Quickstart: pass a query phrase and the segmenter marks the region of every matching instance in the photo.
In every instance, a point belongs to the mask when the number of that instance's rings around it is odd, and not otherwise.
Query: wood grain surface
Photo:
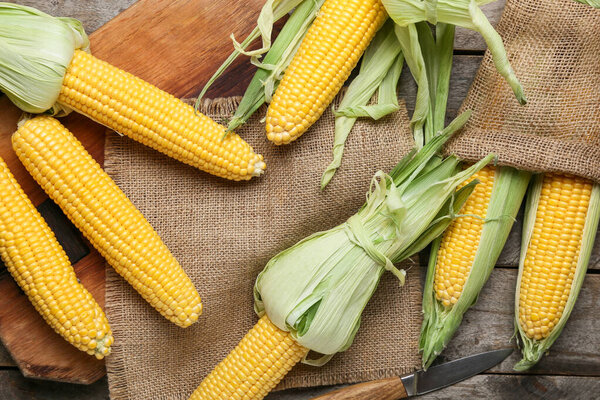
[[[234,1],[217,10],[211,0],[179,0],[171,9],[169,0],[143,0],[124,11],[134,0],[84,1],[79,2],[63,1],[27,0],[18,2],[36,7],[56,15],[73,16],[82,20],[89,32],[101,26],[92,36],[92,49],[96,55],[144,78],[178,96],[195,95],[214,70],[224,59],[231,49],[228,37],[232,32],[241,38],[249,29],[264,0]],[[600,392],[600,323],[594,316],[600,305],[600,238],[597,238],[588,273],[576,306],[565,329],[546,357],[527,374],[515,374],[511,367],[517,360],[518,352],[487,373],[422,397],[427,399],[470,398],[512,399],[597,399]],[[466,314],[462,326],[439,360],[453,359],[477,352],[512,344],[514,295],[520,240],[520,218],[518,219],[498,263],[477,304]],[[0,386],[0,398],[23,399],[37,398],[52,399],[108,399],[108,392],[105,378],[90,386],[70,385],[27,379],[11,368],[11,361],[0,348]],[[465,96],[479,65],[485,44],[478,34],[457,28],[456,49],[448,106],[449,117],[453,117]],[[252,68],[246,59],[240,59],[228,73],[214,85],[208,97],[240,95],[251,77]],[[80,116],[71,116],[66,120],[69,126],[97,159],[102,160],[104,129]],[[267,400],[298,400],[311,398],[335,389],[330,387],[293,390],[271,393]],[[400,93],[407,101],[410,111],[414,105],[415,85],[406,70],[401,80]],[[45,198],[34,183],[21,173],[19,179],[33,197],[36,204],[41,204]],[[0,98],[0,121],[16,121],[19,112],[6,104],[6,98]],[[505,1],[501,0],[484,6],[485,12],[494,24],[498,21]],[[183,10],[187,7],[198,7],[175,18],[169,18],[170,11]],[[155,28],[168,23],[171,29],[164,36],[156,35]],[[145,44],[149,44],[153,57],[151,62],[144,61]],[[142,18],[150,4],[155,8],[149,23]],[[0,156],[10,155],[11,151],[4,141],[0,145]],[[7,134],[0,122],[0,140]],[[170,68],[164,75],[159,71],[166,66]],[[114,35],[113,28],[124,33]],[[105,23],[118,14],[118,19]],[[176,57],[172,57],[174,49],[178,49]],[[221,21],[235,21],[226,24]]]

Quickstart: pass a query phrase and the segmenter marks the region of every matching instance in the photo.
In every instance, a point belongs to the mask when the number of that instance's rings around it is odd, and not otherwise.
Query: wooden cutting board
[[[94,55],[142,78],[177,97],[191,97],[199,93],[202,86],[232,50],[229,34],[233,33],[241,39],[252,30],[264,0],[250,0],[243,2],[230,2],[223,0],[141,0],[91,35],[91,50]],[[94,382],[105,375],[104,363],[72,347],[51,329],[37,313],[6,270],[2,267],[0,275],[0,338],[24,375],[30,377],[85,384]],[[12,150],[10,139],[21,112],[3,95],[0,99],[0,154],[26,192],[54,230],[74,265],[78,277],[99,303],[104,306],[104,261],[81,235],[28,174]],[[80,115],[73,114],[61,120],[79,139],[96,160],[102,163],[105,137],[107,129]],[[241,57],[213,87],[207,97],[241,95],[251,78],[253,70],[246,58]]]

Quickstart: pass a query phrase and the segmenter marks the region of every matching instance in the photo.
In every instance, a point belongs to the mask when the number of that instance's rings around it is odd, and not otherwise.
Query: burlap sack
[[[216,178],[168,158],[127,138],[111,135],[107,139],[105,168],[146,217],[187,271],[202,297],[204,312],[198,323],[187,329],[178,328],[158,314],[111,268],[107,268],[106,309],[115,337],[113,352],[106,360],[111,398],[115,400],[128,399],[187,399],[208,372],[229,353],[257,319],[253,312],[252,287],[257,274],[272,256],[313,232],[333,227],[354,214],[364,201],[371,177],[378,169],[389,170],[413,146],[405,107],[401,111],[378,122],[359,120],[349,138],[341,169],[324,192],[319,189],[320,176],[330,161],[333,141],[333,117],[330,110],[299,140],[288,146],[276,147],[265,139],[264,126],[258,119],[266,113],[264,108],[238,132],[263,155],[268,165],[266,175],[248,182],[236,183]],[[378,290],[365,311],[362,326],[351,349],[338,355],[322,369],[299,365],[279,385],[278,389],[362,381],[406,373],[419,365],[418,338],[421,320],[421,293],[418,267],[410,268],[406,285],[401,289],[392,274],[385,274]],[[219,121],[231,115],[240,99],[205,101],[202,111]]]
[[[510,61],[524,88],[529,104],[520,106],[503,78],[496,71],[488,50],[462,108],[474,111],[463,131],[453,138],[447,147],[447,151],[475,162],[491,152],[498,154],[500,163],[526,170],[541,171],[568,172],[600,182],[600,11],[572,0],[508,0],[497,29],[504,41]]]

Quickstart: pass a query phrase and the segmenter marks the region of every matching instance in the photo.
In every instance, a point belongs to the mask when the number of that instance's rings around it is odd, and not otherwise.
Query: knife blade
[[[367,382],[350,386],[313,398],[313,400],[394,400],[423,394],[449,386],[482,372],[500,363],[513,352],[513,348],[505,348],[472,355],[431,367],[427,370],[420,370],[408,375]]]

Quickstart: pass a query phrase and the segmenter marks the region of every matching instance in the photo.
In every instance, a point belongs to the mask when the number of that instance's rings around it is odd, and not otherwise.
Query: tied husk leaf
[[[323,174],[320,185],[322,189],[329,183],[341,163],[346,140],[358,117],[367,117],[377,120],[399,109],[399,105],[396,90],[403,64],[403,59],[399,44],[394,33],[394,22],[388,19],[377,33],[364,54],[358,74],[349,86],[337,110],[334,111],[335,117],[335,131],[333,153],[333,159]],[[369,101],[377,90],[377,104],[368,105]]]
[[[496,69],[505,79],[513,91],[519,103],[526,104],[526,99],[522,87],[509,63],[506,52],[501,38],[490,23],[479,6],[490,3],[495,0],[381,0],[389,15],[399,27],[406,27],[424,21],[434,24],[443,23],[459,26],[479,32],[485,40],[492,55]]]
[[[231,38],[235,49],[208,81],[200,92],[195,104],[195,108],[197,111],[201,100],[211,86],[237,58],[240,55],[250,56],[253,63],[258,64],[259,57],[271,49],[271,36],[274,23],[292,11],[302,3],[310,2],[312,3],[323,2],[320,0],[267,0],[261,11],[257,20],[257,25],[253,30],[241,43],[236,40],[232,33]],[[248,46],[260,37],[262,42],[262,47],[256,50],[247,51]]]
[[[0,91],[4,92],[13,103],[26,112],[35,114],[47,112],[52,115],[66,115],[69,109],[56,103],[61,89],[64,76],[76,49],[89,50],[89,41],[80,21],[72,18],[56,18],[33,8],[9,3],[0,3]]]
[[[424,318],[419,346],[423,354],[423,367],[427,368],[447,345],[460,324],[464,313],[475,303],[480,292],[494,267],[514,222],[527,188],[531,174],[509,167],[498,167],[495,172],[495,179],[490,201],[480,239],[472,266],[459,298],[455,304],[447,308],[436,299],[434,283],[437,258],[442,238],[438,238],[433,242],[424,291],[423,306]]]
[[[519,322],[519,296],[525,259],[532,236],[542,189],[543,175],[541,174],[535,177],[529,192],[526,204],[518,277],[515,296],[515,328],[522,353],[522,359],[513,367],[517,371],[523,371],[527,370],[537,363],[560,335],[573,309],[587,271],[589,261],[593,247],[600,217],[600,185],[595,183],[593,187],[584,226],[583,235],[579,255],[570,293],[559,321],[546,338],[539,340],[529,338]]]
[[[262,104],[270,102],[271,98],[281,79],[285,70],[293,58],[305,35],[313,21],[324,0],[304,0],[295,9],[277,37],[272,46],[261,62],[254,60],[253,62],[258,68],[227,128],[228,132],[236,129],[250,118]]]
[[[364,206],[346,222],[332,229],[310,236],[272,258],[257,278],[254,290],[256,312],[261,316],[266,313],[271,321],[281,329],[289,331],[300,344],[324,356],[316,360],[304,359],[305,363],[321,365],[337,352],[343,351],[350,346],[359,327],[361,314],[376,287],[383,272],[387,270],[395,274],[403,283],[405,273],[395,268],[394,264],[408,257],[423,247],[446,227],[467,198],[472,186],[455,194],[456,187],[493,159],[492,154],[464,171],[458,168],[459,160],[452,156],[441,161],[436,154],[454,131],[463,125],[469,114],[464,114],[420,150],[409,153],[389,175],[379,171],[374,177]]]

